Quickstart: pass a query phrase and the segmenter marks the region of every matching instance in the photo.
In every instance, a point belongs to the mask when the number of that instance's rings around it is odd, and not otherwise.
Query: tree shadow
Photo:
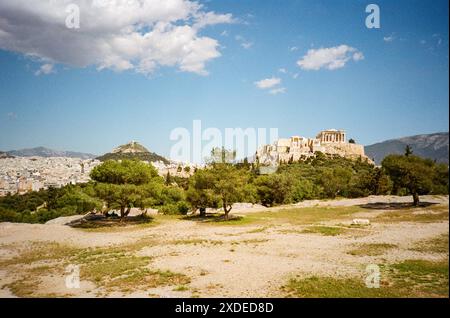
[[[69,223],[68,225],[75,228],[93,229],[97,228],[101,228],[122,227],[134,225],[145,224],[153,222],[154,218],[148,215],[128,216],[122,220],[116,216],[106,216],[99,214],[94,215],[90,215],[86,217]]]
[[[373,202],[375,203],[370,203],[359,205],[358,206],[362,208],[368,209],[381,210],[398,210],[414,208],[421,207],[426,207],[437,204],[438,203],[426,202],[420,202],[418,206],[414,206],[412,202]]]
[[[199,222],[204,223],[212,223],[231,222],[235,222],[240,221],[244,218],[242,216],[238,216],[229,214],[227,219],[224,214],[214,213],[215,214],[198,215],[200,214],[185,216],[181,219],[186,220]]]

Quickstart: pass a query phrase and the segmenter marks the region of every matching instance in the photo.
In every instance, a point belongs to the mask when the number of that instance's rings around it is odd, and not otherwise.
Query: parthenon
[[[325,130],[320,132],[316,137],[316,139],[319,139],[321,143],[330,142],[338,142],[345,143],[346,141],[346,133],[344,130],[328,129],[330,130]]]
[[[345,130],[328,129],[322,131],[317,134],[316,138],[310,138],[298,136],[293,136],[289,138],[283,138],[276,140],[272,145],[264,145],[258,149],[257,154],[260,163],[267,164],[277,164],[281,162],[296,161],[315,155],[316,152],[321,152],[326,154],[337,155],[348,158],[359,158],[370,161],[370,159],[364,154],[364,146],[347,142]]]

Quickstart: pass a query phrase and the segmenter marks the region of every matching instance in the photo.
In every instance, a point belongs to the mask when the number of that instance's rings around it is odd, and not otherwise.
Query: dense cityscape
[[[89,174],[92,168],[100,164],[100,160],[91,159],[85,160],[76,158],[60,157],[52,157],[48,158],[40,157],[18,157],[14,158],[8,158],[2,159],[0,167],[0,196],[4,196],[8,194],[23,194],[30,191],[37,191],[54,187],[59,188],[68,184],[84,183],[89,181]]]

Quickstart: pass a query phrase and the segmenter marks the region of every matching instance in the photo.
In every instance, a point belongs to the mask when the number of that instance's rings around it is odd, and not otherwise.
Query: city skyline
[[[278,128],[280,137],[298,135],[313,137],[319,131],[330,128],[345,129],[349,137],[364,145],[399,137],[444,131],[448,131],[448,1],[436,1],[432,7],[421,1],[377,1],[381,15],[381,29],[368,29],[365,24],[367,1],[284,1],[282,5],[275,2],[200,1],[201,8],[192,1],[174,0],[171,8],[157,6],[158,10],[136,15],[139,8],[129,8],[118,13],[118,23],[102,23],[102,10],[98,11],[100,19],[94,20],[81,5],[79,30],[65,29],[65,8],[43,0],[43,5],[54,6],[55,11],[47,11],[38,5],[34,8],[23,1],[6,1],[0,4],[0,44],[0,151],[43,146],[54,149],[102,154],[131,140],[136,140],[155,152],[167,157],[174,142],[170,140],[170,132],[180,126],[191,130],[193,120],[201,120],[204,128]],[[122,31],[138,22],[145,26],[127,33]],[[25,27],[12,29],[15,23],[26,21]],[[113,49],[104,50],[102,44],[106,44]],[[155,0],[147,3],[162,4]]]

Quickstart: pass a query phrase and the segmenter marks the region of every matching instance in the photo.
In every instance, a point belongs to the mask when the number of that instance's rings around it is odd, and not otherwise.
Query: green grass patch
[[[384,254],[387,251],[393,248],[397,247],[397,246],[393,244],[381,243],[368,243],[366,244],[361,244],[357,247],[349,251],[348,250],[348,254],[356,256],[376,256]]]
[[[320,277],[315,276],[301,279],[291,279],[282,289],[285,293],[287,297],[306,298],[367,298],[390,297],[399,297],[393,290],[384,288],[367,288],[363,280],[361,279],[350,279],[327,277]]]
[[[281,287],[282,292],[288,297],[309,298],[386,298],[411,297],[415,298],[422,297],[440,297],[448,298],[448,261],[436,262],[421,260],[409,260],[386,266],[380,266],[381,272],[381,277],[380,288],[368,288],[365,284],[364,277],[352,278],[326,277],[319,277],[315,276],[303,278],[294,278],[289,280],[286,285]]]
[[[442,253],[449,254],[449,234],[447,233],[448,234],[443,234],[434,238],[426,240],[421,241],[415,244],[416,245],[410,249],[412,250],[427,253]]]
[[[346,233],[346,229],[340,228],[340,227],[320,226],[310,226],[302,231],[301,233],[305,233],[320,234],[326,236],[335,236],[340,235]]]
[[[181,286],[178,286],[172,290],[175,291],[181,292],[184,291],[188,291],[189,289],[188,287],[184,285],[179,285]]]
[[[216,245],[220,245],[224,243],[221,241],[216,240],[198,239],[179,239],[181,240],[177,240],[169,241],[168,244],[173,245],[202,245],[207,244]]]
[[[407,260],[387,267],[388,275],[393,278],[396,287],[405,291],[413,296],[420,297],[449,297],[449,273],[448,260],[435,262],[423,260]]]

